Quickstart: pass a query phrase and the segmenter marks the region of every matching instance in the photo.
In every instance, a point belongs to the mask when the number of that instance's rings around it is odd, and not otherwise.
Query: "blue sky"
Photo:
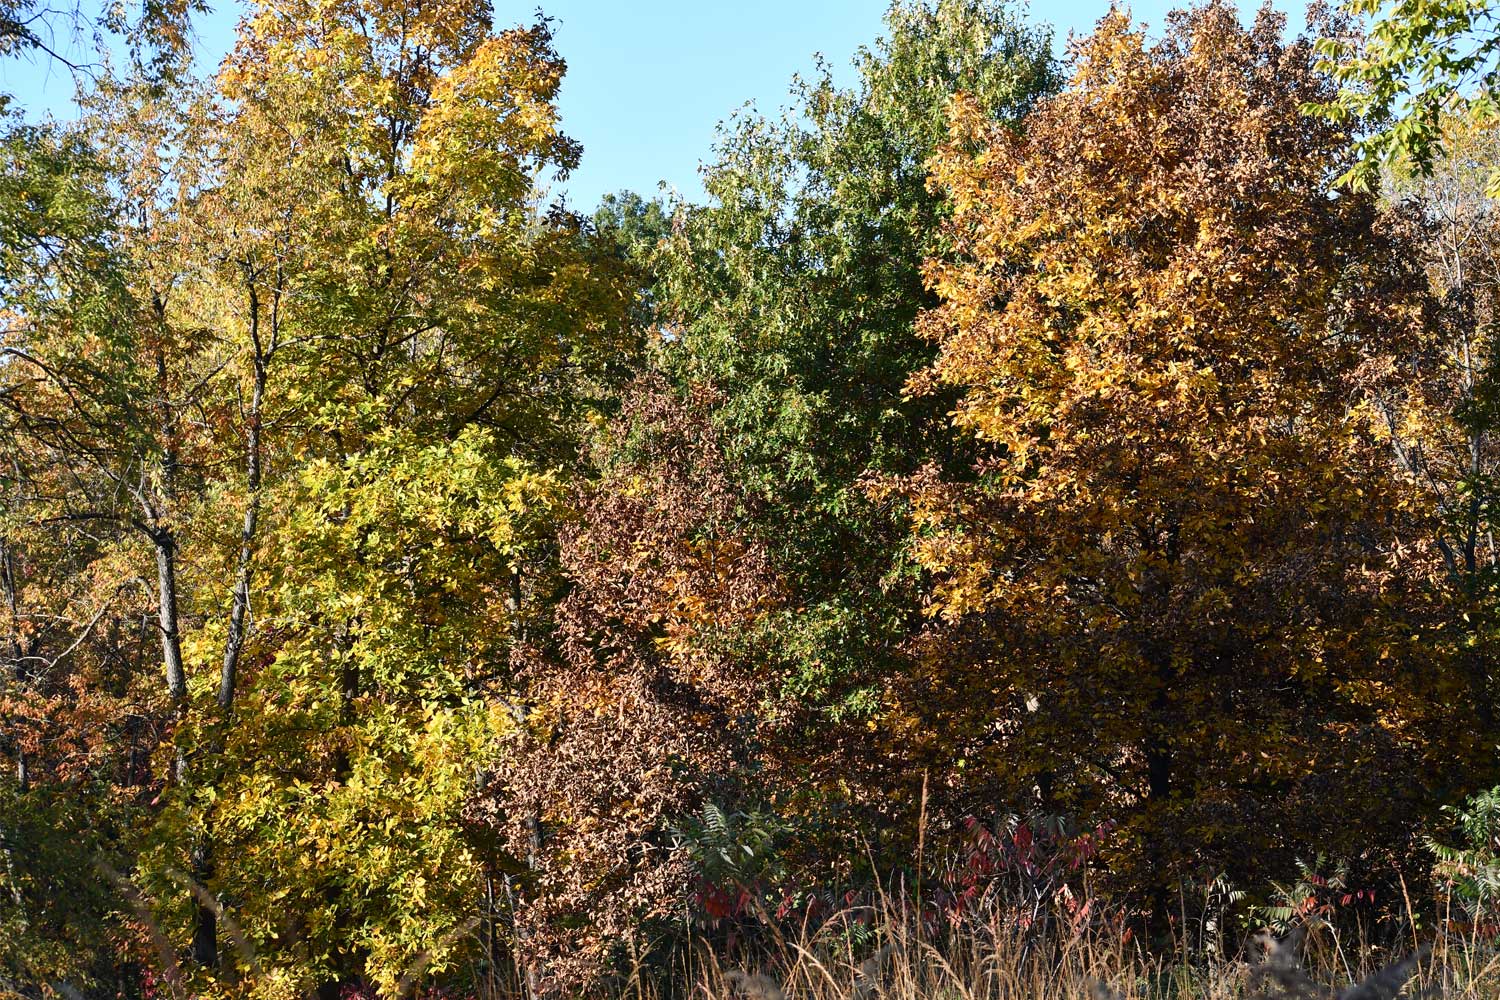
[[[858,47],[880,35],[887,0],[763,0],[747,4],[705,0],[550,0],[541,7],[558,21],[555,43],[570,65],[560,101],[566,131],[584,144],[584,162],[564,186],[573,207],[590,209],[606,191],[632,189],[650,195],[661,180],[690,198],[701,194],[696,168],[711,155],[715,125],[748,100],[769,113],[783,105],[792,74],[811,68],[814,53],[823,53],[845,81],[852,77],[849,62]],[[68,116],[72,83],[68,73],[46,62],[0,61],[0,92],[11,92],[26,110]],[[1087,32],[1109,8],[1109,0],[1035,0],[1031,17],[1055,28],[1059,49],[1070,31]],[[205,60],[216,62],[230,44],[240,6],[211,0],[215,10],[198,24],[199,46]],[[1153,0],[1130,4],[1133,17],[1155,27],[1175,3]],[[497,23],[528,20],[536,4],[498,2]],[[1276,7],[1289,11],[1293,28],[1302,26],[1303,0],[1277,0]],[[1240,0],[1247,17],[1260,2]]]

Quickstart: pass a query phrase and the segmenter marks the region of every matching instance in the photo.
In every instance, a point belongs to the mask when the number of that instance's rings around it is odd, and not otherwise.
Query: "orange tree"
[[[1348,135],[1298,109],[1332,93],[1308,42],[1282,42],[1283,19],[1267,10],[1246,30],[1226,2],[1174,15],[1161,42],[1150,44],[1117,12],[1073,52],[1072,85],[1032,116],[1023,136],[993,125],[963,98],[951,105],[951,139],[933,159],[933,182],[952,200],[955,261],[930,264],[928,278],[943,302],[920,321],[940,352],[910,391],[961,391],[954,421],[981,449],[972,482],[933,470],[908,479],[920,563],[935,576],[930,625],[912,674],[893,686],[895,734],[952,761],[950,784],[969,796],[996,796],[1119,826],[1106,862],[1125,885],[1161,887],[1203,870],[1266,878],[1300,851],[1397,843],[1438,761],[1475,761],[1459,679],[1402,608],[1428,562],[1420,547],[1398,544],[1420,512],[1405,501],[1376,401],[1424,344],[1427,289],[1404,227],[1366,196],[1329,193],[1347,158]]]

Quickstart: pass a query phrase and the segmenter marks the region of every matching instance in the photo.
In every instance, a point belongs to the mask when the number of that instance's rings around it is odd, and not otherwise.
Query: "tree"
[[[43,240],[7,256],[7,328],[0,388],[7,415],[7,589],[26,663],[54,657],[84,694],[70,717],[47,707],[54,727],[85,720],[99,681],[90,668],[118,643],[116,622],[147,613],[165,681],[140,710],[169,757],[143,783],[157,793],[131,823],[115,888],[165,946],[142,958],[201,984],[270,981],[329,991],[365,979],[394,994],[406,978],[441,973],[470,939],[482,864],[459,819],[506,725],[487,700],[513,697],[512,656],[554,601],[557,518],[580,431],[634,350],[623,261],[576,217],[540,205],[537,180],[575,165],[579,148],[558,131],[554,103],[563,70],[546,23],[492,33],[487,5],[267,3],[253,7],[212,89],[134,69],[98,82],[83,129],[99,175],[71,188],[38,172],[14,182],[35,194]],[[31,768],[35,796],[52,803],[69,793],[63,777]],[[178,946],[190,938],[197,968],[178,970]],[[33,682],[21,691],[34,718],[42,705]],[[122,781],[100,766],[89,777]]]
[[[1263,877],[1311,843],[1354,852],[1381,827],[1393,844],[1444,751],[1472,766],[1479,748],[1440,730],[1446,701],[1464,688],[1440,652],[1427,650],[1401,608],[1421,564],[1399,533],[1419,515],[1406,505],[1378,400],[1422,346],[1428,306],[1408,227],[1363,195],[1330,195],[1328,183],[1348,165],[1343,131],[1299,109],[1332,93],[1308,41],[1281,42],[1283,19],[1266,9],[1246,31],[1229,4],[1213,3],[1176,16],[1154,46],[1115,12],[1073,52],[1073,83],[1032,117],[1022,137],[996,127],[967,99],[954,101],[951,138],[934,161],[934,177],[954,206],[954,262],[932,261],[927,275],[943,301],[921,321],[940,354],[912,391],[959,390],[955,421],[979,447],[973,483],[929,469],[910,479],[920,563],[937,577],[923,667],[903,695],[921,732],[942,733],[946,753],[965,761],[962,780],[1094,822],[1120,821],[1109,863],[1126,884],[1162,887],[1199,870]]]
[[[107,453],[95,420],[116,416],[122,403],[118,388],[100,375],[119,356],[100,329],[128,329],[132,320],[105,166],[80,133],[53,126],[24,126],[7,117],[0,151],[0,390],[0,747],[9,762],[0,780],[0,919],[6,944],[0,948],[0,982],[7,990],[61,983],[85,988],[123,982],[116,959],[112,895],[96,871],[95,862],[117,863],[128,850],[124,833],[138,815],[138,797],[151,786],[142,761],[155,744],[159,681],[139,651],[153,607],[148,589],[106,570],[134,548],[130,527],[103,517],[83,517],[110,485],[102,470],[118,467],[93,461]],[[68,346],[65,358],[34,352],[43,338]],[[79,393],[76,408],[55,391],[61,386]]]
[[[1446,115],[1441,123],[1442,154],[1427,171],[1409,169],[1386,177],[1391,197],[1421,219],[1421,254],[1436,305],[1421,352],[1378,400],[1398,464],[1412,492],[1411,504],[1427,515],[1412,526],[1426,533],[1413,541],[1430,554],[1432,587],[1426,593],[1434,620],[1445,624],[1439,633],[1460,666],[1467,685],[1466,699],[1483,729],[1491,730],[1495,714],[1495,670],[1491,638],[1494,634],[1497,563],[1494,540],[1496,449],[1496,363],[1493,344],[1500,245],[1493,200],[1486,192],[1497,148],[1493,126],[1480,116]]]
[[[679,908],[692,880],[683,858],[671,849],[669,826],[705,801],[741,792],[754,766],[754,749],[773,738],[758,728],[756,701],[762,686],[737,637],[756,627],[775,598],[775,579],[764,546],[746,542],[733,517],[741,500],[700,398],[687,405],[657,377],[631,386],[622,413],[605,427],[599,481],[580,485],[577,516],[560,532],[560,567],[570,587],[557,608],[555,644],[528,663],[525,701],[516,707],[516,731],[498,762],[485,810],[511,855],[529,862],[521,918],[530,977],[537,988],[595,982],[626,942],[644,945],[643,937]],[[629,461],[611,461],[617,434],[630,434]]]
[[[750,113],[730,123],[720,141],[720,160],[705,173],[710,205],[688,211],[658,260],[665,318],[679,339],[663,352],[663,367],[680,387],[703,382],[723,397],[711,416],[739,473],[745,499],[764,505],[745,529],[767,544],[793,592],[783,614],[767,621],[761,640],[782,693],[822,714],[868,717],[878,711],[879,677],[901,659],[898,646],[912,624],[914,581],[903,559],[902,513],[870,498],[862,485],[867,476],[909,472],[925,461],[951,462],[956,452],[944,418],[948,400],[905,398],[903,384],[930,359],[930,347],[912,333],[916,313],[932,301],[922,283],[921,260],[942,252],[938,224],[947,209],[926,186],[926,160],[944,135],[944,102],[956,91],[971,93],[980,113],[1013,128],[1054,84],[1048,37],[1002,3],[895,3],[887,14],[888,37],[855,58],[860,82],[848,91],[835,86],[827,67],[796,87],[797,106],[778,123]]]
[[[511,725],[503,709],[521,683],[511,663],[544,624],[557,584],[555,534],[579,433],[633,346],[623,263],[573,216],[539,205],[538,179],[572,169],[580,150],[559,131],[554,103],[564,69],[545,22],[491,33],[488,5],[266,3],[254,7],[217,81],[224,103],[225,168],[205,203],[224,224],[218,242],[295,352],[279,375],[274,400],[279,476],[259,489],[279,518],[267,527],[265,550],[278,554],[259,593],[258,628],[243,644],[242,698],[229,725],[198,737],[214,749],[215,774],[183,803],[180,823],[218,838],[209,885],[269,973],[326,995],[363,980],[394,996],[410,977],[443,973],[473,940],[488,855],[464,834],[463,809]]]
[[[1495,116],[1496,55],[1500,48],[1496,5],[1488,0],[1402,0],[1389,6],[1377,0],[1351,0],[1343,5],[1348,12],[1373,19],[1366,34],[1353,34],[1345,25],[1318,42],[1321,66],[1341,85],[1336,95],[1309,104],[1309,110],[1346,123],[1360,122],[1370,127],[1356,142],[1358,157],[1338,180],[1366,191],[1372,188],[1383,170],[1410,166],[1425,174],[1447,152],[1444,119],[1453,114],[1487,120]],[[1500,177],[1492,169],[1485,182],[1492,195]]]
[[[996,120],[1013,125],[1054,82],[1047,39],[1002,3],[948,1],[892,5],[887,38],[857,57],[857,86],[838,88],[826,67],[795,88],[796,106],[779,122],[748,113],[726,126],[706,181],[708,206],[675,205],[669,224],[635,198],[606,204],[599,225],[648,266],[643,303],[657,335],[650,370],[627,391],[620,418],[605,427],[594,452],[598,481],[585,488],[578,521],[562,535],[562,565],[571,590],[558,612],[561,662],[527,717],[528,738],[497,778],[494,798],[514,797],[535,811],[509,810],[509,849],[538,856],[549,899],[536,911],[535,945],[588,961],[546,966],[555,976],[592,971],[637,921],[680,911],[690,884],[665,832],[674,819],[700,812],[704,800],[774,806],[804,819],[804,873],[845,870],[841,844],[885,812],[911,813],[907,761],[870,737],[885,677],[904,663],[900,642],[920,625],[918,583],[905,557],[905,520],[898,506],[865,493],[866,476],[911,471],[926,457],[951,458],[945,399],[903,400],[904,381],[933,353],[913,332],[914,317],[932,299],[922,285],[921,261],[938,250],[941,203],[927,188],[925,161],[943,134],[943,105],[954,89],[968,88]]]

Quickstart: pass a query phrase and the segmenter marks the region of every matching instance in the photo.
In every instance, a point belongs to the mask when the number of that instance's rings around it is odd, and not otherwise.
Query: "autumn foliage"
[[[1429,303],[1410,220],[1364,196],[1329,192],[1348,155],[1345,135],[1299,109],[1327,94],[1307,43],[1281,44],[1281,19],[1265,11],[1247,32],[1225,6],[1175,16],[1167,39],[1151,45],[1117,13],[1075,50],[1073,84],[1030,119],[1023,137],[996,128],[959,97],[950,142],[934,160],[933,180],[951,196],[956,261],[934,263],[928,276],[944,301],[920,323],[941,353],[912,389],[961,388],[953,423],[981,446],[972,481],[923,472],[905,486],[918,528],[917,559],[933,573],[932,628],[922,641],[918,668],[950,688],[986,693],[948,713],[927,701],[922,728],[962,738],[985,774],[1008,772],[1008,797],[1033,787],[1048,811],[1122,818],[1118,867],[1184,876],[1291,856],[1312,842],[1351,852],[1385,821],[1387,795],[1416,795],[1433,762],[1482,767],[1489,748],[1469,743],[1487,691],[1470,694],[1441,644],[1421,641],[1421,613],[1408,598],[1430,571],[1430,538],[1395,462],[1381,408],[1422,350]]]
[[[1497,147],[1492,122],[1455,104],[1440,121],[1445,157],[1404,164],[1358,190],[1362,130],[1320,37],[1355,45],[1356,22],[1317,10],[1305,39],[1268,7],[1249,20],[1220,0],[1143,27],[1115,9],[1055,61],[1048,32],[992,0],[898,1],[846,87],[824,68],[795,84],[793,112],[774,120],[746,110],[722,127],[701,204],[618,195],[586,219],[545,194],[581,160],[556,107],[567,69],[546,20],[498,31],[479,0],[255,0],[216,73],[197,74],[176,6],[130,35],[127,58],[85,85],[77,122],[34,124],[0,113],[0,689],[0,997],[549,997],[684,988],[685,968],[843,960],[854,994],[867,997],[897,957],[971,946],[1081,977],[1080,948],[1113,941],[1114,969],[1152,976],[1152,948],[1192,966],[1261,926],[1489,935],[1496,755],[1495,315],[1500,239],[1487,186]],[[709,982],[743,990],[761,979],[718,969]]]

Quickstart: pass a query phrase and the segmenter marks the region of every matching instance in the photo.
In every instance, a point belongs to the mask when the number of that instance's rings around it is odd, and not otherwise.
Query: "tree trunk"
[[[194,959],[199,964],[208,968],[216,967],[218,963],[217,913],[201,899],[197,904],[192,950]],[[208,890],[208,884],[214,876],[210,841],[204,839],[194,850],[192,860],[192,877],[205,894]]]
[[[259,466],[258,457],[252,460],[252,478],[251,493],[243,519],[229,624],[221,670],[221,677],[217,701],[221,714],[227,717],[232,708],[237,681],[237,669],[247,632],[248,607],[251,582],[253,545],[257,526],[259,507]],[[252,430],[252,436],[258,438],[260,432],[257,428]]]
[[[217,706],[226,719],[232,709],[237,677],[237,669],[246,636],[254,547],[260,507],[262,476],[262,411],[270,358],[262,345],[260,334],[260,301],[252,281],[249,285],[250,332],[254,350],[252,390],[247,432],[245,457],[247,498],[241,530],[228,632],[225,644]]]
[[[3,589],[10,621],[14,679],[18,686],[24,682],[29,672],[25,666],[26,649],[22,646],[15,565],[11,548],[4,537],[0,537],[0,585]],[[29,769],[23,741],[18,737],[15,742],[16,777],[19,791],[23,793],[29,789]]]
[[[176,576],[176,541],[172,531],[159,527],[152,535],[158,572],[158,627],[168,691],[180,719],[186,708],[188,692],[182,656],[178,612],[178,594]]]

